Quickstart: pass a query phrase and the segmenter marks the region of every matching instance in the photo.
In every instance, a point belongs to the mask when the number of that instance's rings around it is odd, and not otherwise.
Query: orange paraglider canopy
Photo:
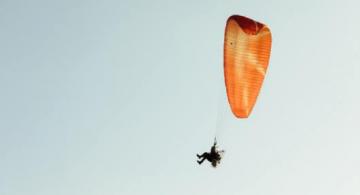
[[[253,108],[262,85],[269,61],[271,46],[271,34],[270,30],[266,25],[242,16],[234,15],[228,18],[225,30],[224,51],[224,72],[227,95],[230,106],[233,113],[237,118],[247,118],[250,114]]]

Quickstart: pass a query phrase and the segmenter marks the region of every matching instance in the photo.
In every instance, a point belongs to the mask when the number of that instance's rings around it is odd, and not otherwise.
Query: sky
[[[131,0],[70,0],[57,1],[37,0],[0,0],[0,194],[8,195],[83,194],[90,195],[107,194],[155,195],[162,194],[177,195],[190,194],[263,195],[360,194],[360,103],[360,21],[359,3],[354,0],[310,0],[294,1],[276,0],[272,1],[246,0],[201,1]],[[244,15],[268,25],[272,31],[273,43],[268,71],[256,105],[249,119],[240,120],[233,117],[226,102],[223,73],[223,45],[225,22],[233,14]],[[208,163],[198,166],[195,154],[210,150],[215,134],[220,148],[227,150],[219,168],[214,169]]]

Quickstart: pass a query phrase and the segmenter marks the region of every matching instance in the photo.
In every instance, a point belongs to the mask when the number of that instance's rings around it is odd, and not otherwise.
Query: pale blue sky
[[[49,1],[44,0],[22,1],[0,0],[0,195],[46,195],[50,194],[69,195],[161,194],[178,195],[190,194],[265,195],[343,194],[350,195],[360,194],[360,103],[360,14],[358,1],[321,1],[317,0],[287,1],[232,0],[216,1],[170,1],[160,0],[148,1],[114,0],[92,1],[77,0]],[[273,45],[269,68],[258,102],[248,120],[236,120],[230,112],[223,95],[222,45],[226,18],[233,14],[245,15],[268,25],[273,32]],[[218,169],[211,168],[209,164],[197,165],[195,154],[209,149],[218,125],[219,145],[227,151]]]

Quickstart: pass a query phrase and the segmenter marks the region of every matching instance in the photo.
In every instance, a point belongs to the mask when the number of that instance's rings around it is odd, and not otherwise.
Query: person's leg
[[[199,163],[197,164],[202,164],[206,158],[204,156],[202,159],[197,161]]]
[[[213,160],[212,155],[208,153],[207,152],[204,156],[204,159],[208,160],[210,162],[214,161]]]
[[[202,157],[206,156],[206,152],[205,152],[201,155],[197,154],[198,159],[199,158],[204,158]]]
[[[205,159],[211,162],[211,157],[209,153],[206,152],[202,154],[201,157],[202,159],[199,161],[198,162],[200,165]]]

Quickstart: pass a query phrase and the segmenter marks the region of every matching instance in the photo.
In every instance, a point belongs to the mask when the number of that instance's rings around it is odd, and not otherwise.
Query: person
[[[197,156],[199,160],[197,160],[198,164],[200,165],[206,160],[207,160],[211,163],[213,167],[216,167],[220,162],[222,156],[221,156],[224,151],[224,150],[219,151],[217,148],[216,143],[217,145],[216,138],[215,141],[212,147],[211,148],[210,153],[206,152],[205,152],[201,155],[197,154]]]

